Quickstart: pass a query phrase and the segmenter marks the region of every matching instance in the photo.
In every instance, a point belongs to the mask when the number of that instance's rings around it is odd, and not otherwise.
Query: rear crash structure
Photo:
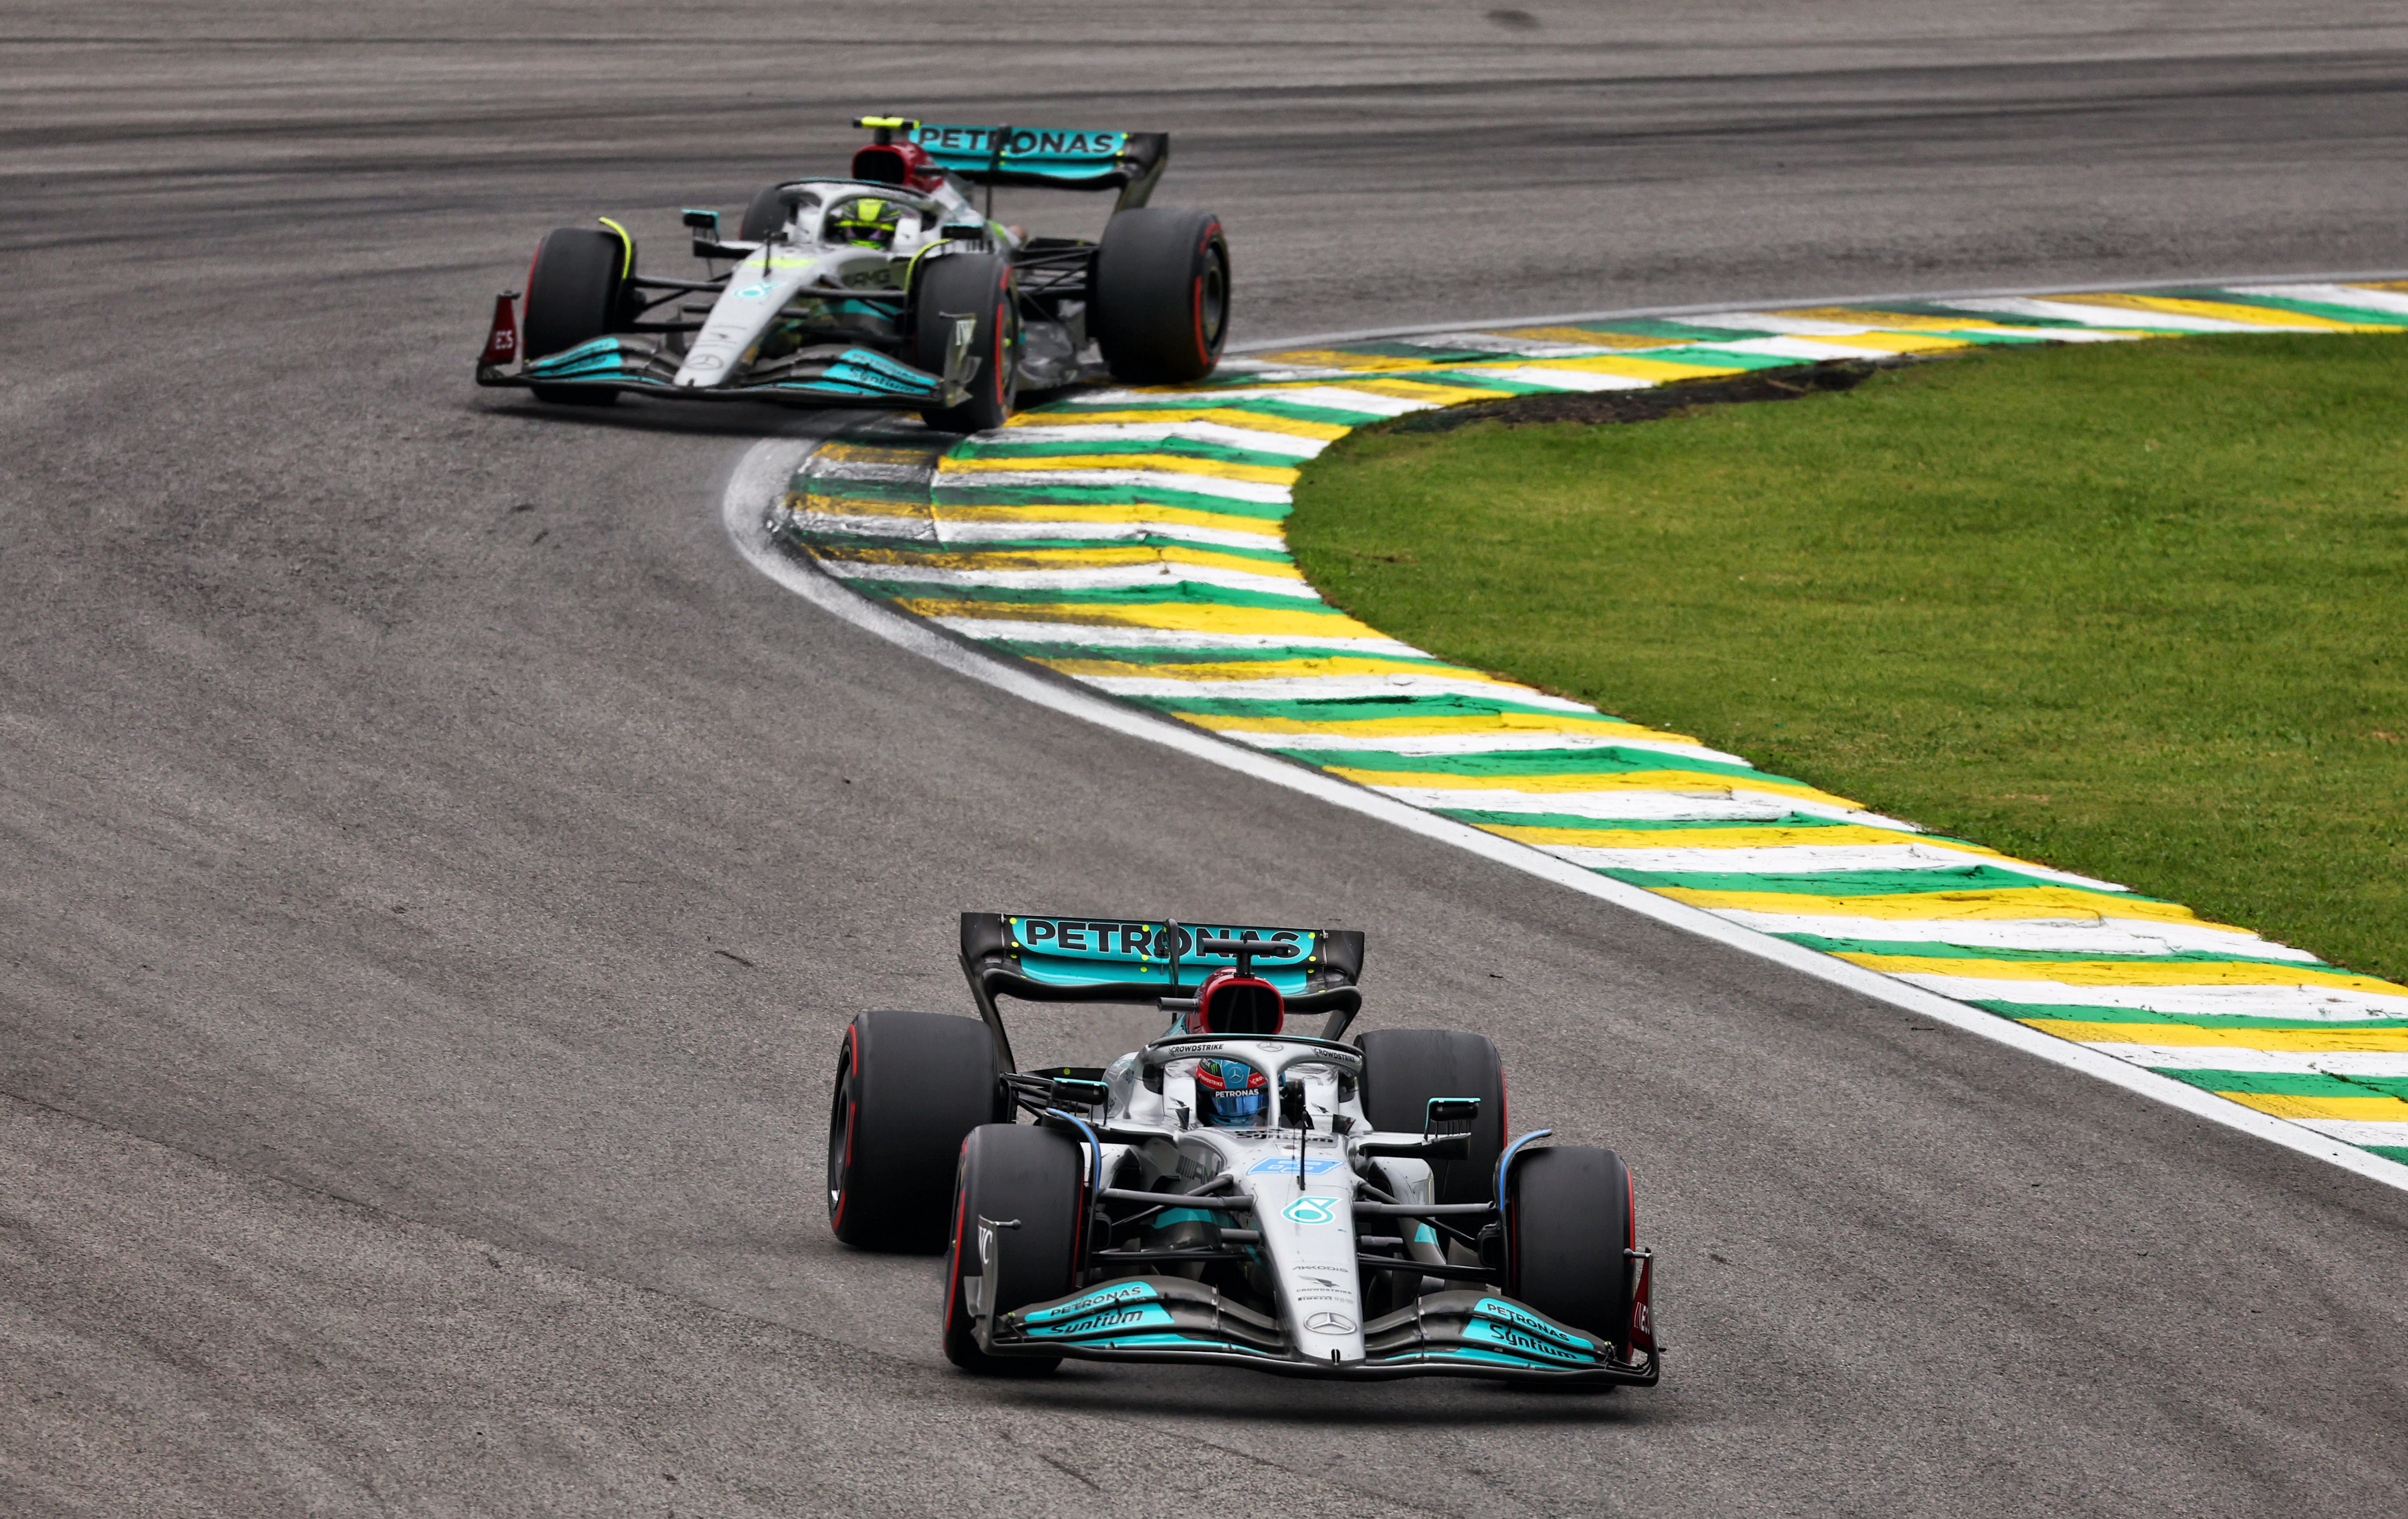
[[[1067,1358],[1234,1365],[1288,1376],[1370,1379],[1437,1375],[1561,1383],[1654,1384],[1661,1370],[1652,1311],[1652,1256],[1636,1244],[1629,1172],[1611,1151],[1541,1145],[1544,1129],[1505,1143],[1502,1068],[1488,1039],[1443,1030],[1382,1030],[1342,1040],[1358,1008],[1359,933],[969,913],[963,916],[963,964],[981,1018],[867,1012],[846,1034],[831,1115],[828,1199],[837,1234],[855,1244],[947,1248],[945,1350],[957,1366],[989,1375],[1044,1370]],[[1003,996],[1069,1002],[1156,1002],[1171,1025],[1164,1037],[1102,1068],[1014,1069],[997,1003]],[[1318,1034],[1288,1033],[1289,1013],[1324,1015]]]
[[[527,387],[548,403],[603,405],[628,392],[695,400],[745,399],[802,406],[915,409],[940,430],[967,432],[1000,425],[1022,394],[1110,377],[1128,384],[1199,380],[1216,365],[1226,329],[1229,255],[1216,217],[1146,204],[1168,160],[1168,135],[924,125],[904,118],[862,118],[877,137],[855,153],[849,177],[780,182],[756,194],[736,236],[724,236],[716,211],[685,211],[701,279],[643,273],[634,237],[615,222],[553,230],[538,245],[523,290],[501,295],[476,373],[480,385]],[[1100,239],[1030,237],[993,222],[968,192],[998,184],[1118,193]]]

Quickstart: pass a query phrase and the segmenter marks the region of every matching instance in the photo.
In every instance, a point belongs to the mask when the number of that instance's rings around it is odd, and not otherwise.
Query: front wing
[[[964,363],[965,373],[953,379],[930,374],[869,349],[853,346],[819,346],[755,365],[729,383],[702,387],[674,385],[681,361],[650,338],[605,337],[524,364],[513,372],[491,362],[478,365],[477,382],[484,386],[536,386],[627,391],[687,400],[764,400],[794,405],[914,408],[956,405],[962,400],[979,362],[974,356]]]
[[[979,1342],[989,1354],[1060,1356],[1094,1360],[1240,1366],[1278,1375],[1360,1380],[1443,1375],[1528,1383],[1654,1385],[1660,1377],[1660,1354],[1650,1331],[1635,1332],[1627,1347],[1598,1340],[1498,1294],[1469,1290],[1437,1292],[1365,1326],[1366,1358],[1353,1362],[1308,1360],[1297,1353],[1276,1321],[1222,1298],[1216,1290],[1183,1278],[1146,1276],[1104,1283],[1054,1300],[994,1316],[975,1311]],[[1641,1256],[1641,1292],[1650,1265]]]

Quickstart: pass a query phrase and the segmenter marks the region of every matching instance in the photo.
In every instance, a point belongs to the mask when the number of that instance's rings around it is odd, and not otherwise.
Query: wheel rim
[[[830,1220],[834,1223],[840,1211],[845,1181],[853,1103],[851,1083],[853,1068],[850,1039],[841,1059],[833,1095],[827,1147],[826,1182]]]
[[[1208,261],[1207,267],[1199,283],[1198,335],[1204,353],[1210,355],[1220,348],[1226,308],[1226,270],[1216,246]]]

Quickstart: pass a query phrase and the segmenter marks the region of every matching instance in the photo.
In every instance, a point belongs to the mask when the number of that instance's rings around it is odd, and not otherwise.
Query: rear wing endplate
[[[1169,158],[1168,134],[989,126],[919,124],[904,134],[941,169],[971,184],[1120,192],[1118,209],[1144,206]]]
[[[1236,939],[1261,946],[1251,954],[1253,973],[1277,988],[1290,1014],[1329,1014],[1329,1028],[1341,1029],[1359,1009],[1364,937],[1360,930],[1292,928],[966,911],[961,918],[961,963],[979,1008],[1009,1061],[1009,1048],[995,1002],[999,996],[1047,1002],[1141,1003],[1194,996],[1213,970],[1237,967],[1234,954],[1197,953],[1199,939]]]

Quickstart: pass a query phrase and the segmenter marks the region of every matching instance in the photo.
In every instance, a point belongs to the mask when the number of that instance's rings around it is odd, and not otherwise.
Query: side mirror
[[[716,210],[689,209],[682,211],[682,223],[700,236],[715,242],[720,238],[720,217]]]
[[[1436,1097],[1428,1100],[1426,1106],[1425,1134],[1436,1134],[1442,1124],[1467,1124],[1476,1120],[1481,1111],[1482,1099],[1475,1097]]]
[[[1052,1082],[1048,1097],[1048,1106],[1065,1111],[1090,1110],[1104,1106],[1109,1100],[1110,1091],[1106,1082],[1072,1078],[1054,1078]]]

